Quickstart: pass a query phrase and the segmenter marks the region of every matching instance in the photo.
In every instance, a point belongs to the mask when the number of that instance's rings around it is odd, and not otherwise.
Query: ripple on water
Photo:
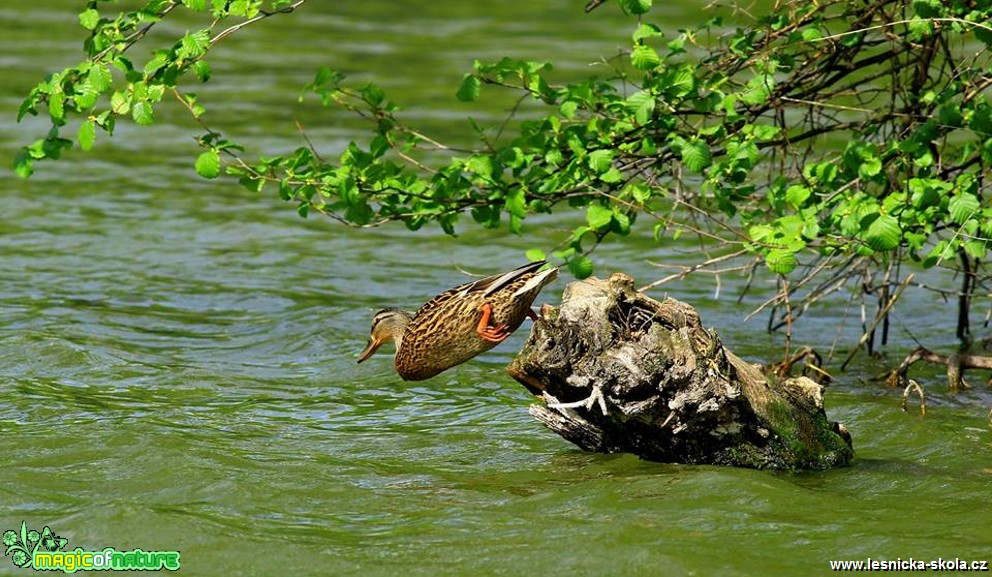
[[[557,215],[528,218],[523,237],[461,226],[458,238],[394,227],[352,232],[318,218],[301,220],[272,194],[250,195],[222,181],[195,181],[187,129],[164,115],[150,132],[120,122],[115,140],[42,167],[31,181],[10,183],[3,200],[0,298],[0,507],[3,527],[48,524],[75,546],[181,550],[188,574],[365,574],[792,575],[824,572],[829,558],[988,557],[988,502],[992,436],[986,417],[992,393],[981,385],[961,394],[945,393],[938,370],[919,369],[931,409],[926,418],[899,411],[900,394],[868,381],[879,363],[859,357],[826,393],[827,412],[852,430],[858,455],[852,467],[823,473],[781,474],[647,463],[628,456],[583,454],[541,427],[525,411],[532,397],[502,372],[527,330],[498,348],[431,381],[409,384],[396,378],[388,353],[356,366],[373,311],[388,305],[414,309],[438,292],[479,275],[518,266],[527,247],[552,250],[583,216]],[[352,69],[359,55],[368,80],[381,81],[431,133],[460,137],[462,111],[437,109],[439,85],[448,95],[470,64],[465,55],[561,53],[556,74],[588,76],[595,61],[633,28],[609,2],[590,18],[559,2],[531,9],[550,18],[520,18],[519,8],[507,3],[419,2],[416,10],[398,11],[389,3],[315,3],[309,16],[265,23],[247,40],[228,38],[214,59],[217,74],[232,84],[202,86],[212,117],[261,150],[290,150],[302,143],[285,107],[320,64]],[[12,111],[38,67],[57,70],[76,60],[78,24],[70,15],[79,2],[53,0],[57,4],[7,3],[0,10],[0,53],[10,68],[1,101]],[[768,293],[757,290],[735,301],[747,278],[727,274],[715,279],[685,279],[651,291],[688,299],[738,352],[763,360],[780,355],[781,340],[764,334],[767,317],[741,321]],[[659,243],[636,233],[596,249],[597,275],[622,269],[646,284],[695,259],[701,247],[684,240]],[[823,350],[855,340],[861,327],[846,299],[840,297],[803,317],[796,333]],[[353,118],[306,103],[292,110],[320,150],[332,151],[359,137]],[[913,323],[896,315],[892,337],[913,344],[898,323],[912,325],[915,337],[951,347],[933,327],[945,325],[950,304],[907,294]],[[0,136],[7,157],[48,128],[30,119]],[[657,7],[674,28],[699,7],[674,3]],[[503,117],[507,106],[492,100],[471,114],[481,122]],[[268,61],[295,64],[259,73],[259,45]],[[566,279],[544,291],[542,301],[557,302]],[[341,49],[314,51],[324,41]]]

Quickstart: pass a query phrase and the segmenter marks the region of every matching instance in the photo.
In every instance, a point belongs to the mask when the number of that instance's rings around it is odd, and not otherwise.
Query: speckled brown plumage
[[[531,311],[531,306],[542,288],[556,278],[558,270],[554,268],[538,272],[545,262],[541,261],[528,264],[513,271],[494,275],[455,287],[436,296],[425,304],[414,315],[393,309],[386,309],[377,313],[373,320],[372,339],[359,360],[364,360],[385,340],[391,337],[398,341],[395,365],[398,374],[405,380],[424,380],[446,370],[498,345],[499,339],[486,340],[477,330],[486,305],[492,308],[488,327],[505,327],[502,333],[509,334],[518,328]],[[393,324],[378,331],[385,334],[377,337],[377,325],[383,321]]]

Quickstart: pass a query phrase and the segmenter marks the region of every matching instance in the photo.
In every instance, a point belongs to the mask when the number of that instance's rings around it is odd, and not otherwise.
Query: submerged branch
[[[889,372],[886,379],[890,386],[902,386],[910,382],[907,375],[911,366],[920,361],[925,361],[929,363],[942,365],[947,367],[947,378],[949,390],[960,390],[970,387],[963,377],[964,369],[992,369],[992,357],[960,353],[943,356],[933,352],[923,347],[918,347],[907,356],[898,367]]]

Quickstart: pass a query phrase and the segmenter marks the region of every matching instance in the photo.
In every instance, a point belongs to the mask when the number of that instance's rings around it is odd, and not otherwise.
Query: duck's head
[[[412,318],[411,313],[396,308],[386,308],[378,312],[373,316],[370,337],[367,345],[359,356],[357,362],[360,363],[372,356],[381,345],[391,340],[395,342],[397,351],[401,345],[402,338],[406,328]]]

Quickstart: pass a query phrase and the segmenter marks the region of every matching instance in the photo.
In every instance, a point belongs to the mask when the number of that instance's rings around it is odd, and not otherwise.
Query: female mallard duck
[[[425,380],[492,348],[504,340],[521,325],[525,317],[537,318],[530,307],[541,289],[557,277],[557,267],[538,272],[547,262],[538,260],[512,271],[487,277],[455,287],[433,298],[413,314],[393,307],[384,309],[374,314],[369,342],[358,358],[359,363],[367,359],[385,342],[393,339],[396,345],[395,368],[403,380]]]

